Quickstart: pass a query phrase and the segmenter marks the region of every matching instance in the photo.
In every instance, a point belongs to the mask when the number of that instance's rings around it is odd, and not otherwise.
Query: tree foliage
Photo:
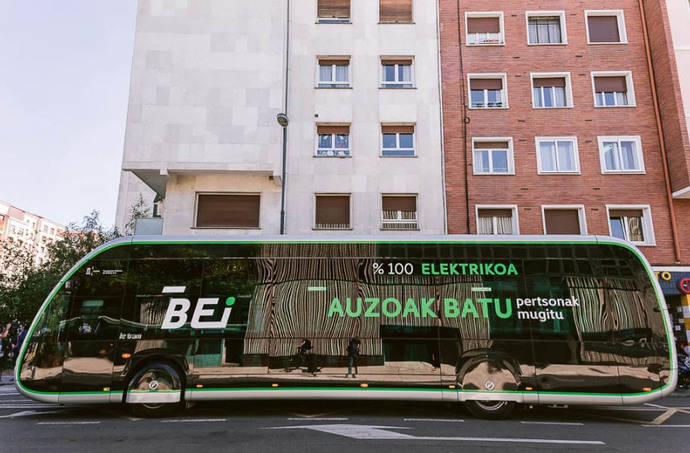
[[[139,196],[136,202],[131,206],[130,211],[129,218],[127,223],[124,227],[125,235],[132,235],[135,233],[136,223],[137,219],[150,217],[150,210],[148,205],[144,199],[142,194],[139,192]]]

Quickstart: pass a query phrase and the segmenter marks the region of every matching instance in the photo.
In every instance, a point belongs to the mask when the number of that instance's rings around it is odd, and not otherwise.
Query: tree
[[[150,213],[149,207],[145,200],[140,192],[139,196],[136,202],[132,206],[130,210],[129,220],[128,221],[124,228],[125,235],[133,235],[135,232],[137,219],[150,217]]]

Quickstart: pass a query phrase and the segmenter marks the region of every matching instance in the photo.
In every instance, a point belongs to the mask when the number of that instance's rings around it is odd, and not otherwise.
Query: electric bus
[[[165,416],[185,403],[208,400],[314,399],[442,401],[464,403],[476,417],[504,418],[519,404],[637,404],[661,398],[675,390],[676,357],[667,307],[648,262],[632,244],[604,236],[492,236],[394,237],[249,238],[136,236],[114,240],[88,254],[68,272],[48,296],[33,321],[16,364],[16,385],[21,393],[38,401],[63,404],[112,403],[127,405],[136,415]]]

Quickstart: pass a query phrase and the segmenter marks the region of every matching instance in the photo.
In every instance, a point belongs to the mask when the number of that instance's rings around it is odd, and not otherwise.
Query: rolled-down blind
[[[349,134],[350,126],[336,126],[324,125],[322,126],[317,126],[317,132],[319,135],[326,134]]]
[[[474,145],[474,149],[509,149],[508,142],[495,141],[497,142],[475,142]]]
[[[512,218],[512,209],[479,209],[479,217],[489,217],[508,218]]]
[[[594,80],[595,88],[595,92],[617,92],[622,93],[627,92],[627,84],[625,76],[596,76]]]
[[[326,224],[331,225],[350,225],[350,197],[346,195],[344,196],[316,196],[316,225],[322,225]]]
[[[386,126],[382,126],[382,133],[386,134],[403,133],[408,133],[406,134],[414,133],[414,126],[410,125],[401,125],[397,126],[390,125]]]
[[[643,211],[640,209],[610,209],[609,212],[609,217],[613,218],[616,217],[643,217]]]
[[[317,6],[318,8],[318,18],[350,18],[350,0],[318,0]]]
[[[381,22],[412,22],[412,0],[380,0],[379,11]]]
[[[225,227],[248,228],[255,228],[259,227],[260,209],[260,195],[228,195],[200,194],[198,198],[197,215],[197,227]]]
[[[468,33],[500,33],[500,17],[471,17],[467,19],[467,29]]]
[[[577,235],[581,234],[579,219],[579,214],[578,210],[572,210],[562,209],[555,210],[545,210],[544,212],[546,228],[546,234],[566,234]]]
[[[382,65],[396,65],[394,64],[403,65],[411,65],[412,63],[412,59],[406,58],[395,58],[397,59],[389,58],[385,58],[387,59],[382,59]]]
[[[559,77],[561,78],[537,78],[533,79],[533,84],[535,88],[544,87],[566,87],[565,78]]]
[[[328,66],[333,65],[344,66],[348,66],[350,61],[349,58],[344,58],[346,57],[341,58],[329,57],[330,58],[319,59],[319,65]]]
[[[588,16],[587,20],[589,29],[589,36],[590,42],[620,42],[620,38],[618,24],[618,16]]]
[[[490,90],[500,90],[503,88],[502,79],[480,79],[476,78],[470,80],[470,90],[483,90],[485,89]]]
[[[412,212],[416,212],[416,196],[383,196],[382,201],[382,207],[384,211],[397,211]]]

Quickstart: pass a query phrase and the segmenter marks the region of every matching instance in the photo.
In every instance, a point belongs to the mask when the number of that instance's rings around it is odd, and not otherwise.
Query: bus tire
[[[510,416],[510,414],[516,409],[516,403],[512,401],[488,401],[471,400],[465,401],[465,405],[471,414],[476,417],[486,419],[504,419]]]
[[[182,380],[177,370],[173,367],[164,363],[152,363],[143,366],[133,375],[128,384],[127,392],[147,392],[153,389],[154,393],[169,390],[179,390],[180,394],[180,401],[167,403],[159,402],[135,403],[128,402],[127,394],[125,397],[125,402],[130,412],[137,417],[156,418],[169,416],[181,407],[184,402],[183,393]]]

